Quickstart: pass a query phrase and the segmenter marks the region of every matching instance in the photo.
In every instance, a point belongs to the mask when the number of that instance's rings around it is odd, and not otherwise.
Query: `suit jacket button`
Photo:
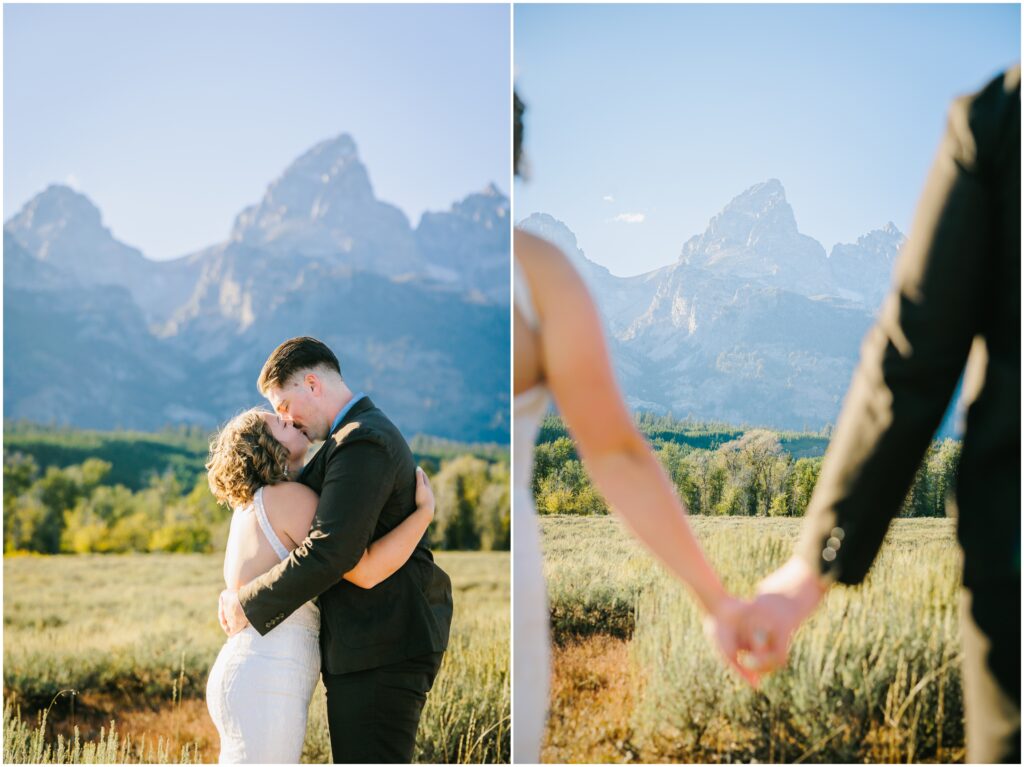
[[[264,624],[265,629],[271,629],[273,626],[273,622],[269,621]]]

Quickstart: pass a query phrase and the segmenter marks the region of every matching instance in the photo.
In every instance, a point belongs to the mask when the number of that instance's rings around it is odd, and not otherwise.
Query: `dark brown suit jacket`
[[[415,510],[416,465],[410,449],[395,425],[366,397],[352,407],[301,474],[300,480],[320,495],[309,537],[278,565],[239,590],[241,605],[253,628],[264,635],[308,600],[320,596],[322,664],[325,672],[337,674],[374,668],[446,649],[452,614],[451,581],[435,563],[424,539],[401,569],[372,589],[362,589],[340,578],[358,563],[369,543],[390,531]]]
[[[970,353],[964,391],[969,407],[957,486],[958,534],[964,550],[964,582],[969,588],[983,581],[1020,577],[1020,415],[1021,323],[1020,70],[1019,65],[975,94],[956,100],[949,113],[948,128],[932,169],[909,238],[896,265],[894,287],[883,306],[879,320],[864,340],[861,356],[810,503],[798,553],[824,573],[844,583],[857,583],[864,577],[911,484],[918,465],[943,416]]]

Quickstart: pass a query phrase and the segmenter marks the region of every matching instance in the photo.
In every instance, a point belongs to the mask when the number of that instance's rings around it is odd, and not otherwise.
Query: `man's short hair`
[[[257,383],[258,390],[264,395],[272,387],[282,387],[298,371],[312,368],[325,367],[336,372],[341,376],[340,366],[337,357],[324,343],[314,337],[296,337],[281,343],[269,356],[260,373]]]

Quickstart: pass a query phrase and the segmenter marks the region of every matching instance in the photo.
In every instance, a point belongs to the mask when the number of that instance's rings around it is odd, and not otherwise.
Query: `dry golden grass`
[[[4,757],[16,754],[21,761],[180,761],[216,762],[220,743],[204,701],[207,674],[224,640],[216,621],[216,597],[221,587],[221,555],[112,555],[15,558],[4,562],[4,699],[13,706],[5,712]],[[437,561],[452,576],[455,610],[449,649],[423,713],[418,734],[416,760],[423,762],[507,763],[510,750],[509,631],[509,554],[505,552],[437,552]],[[310,711],[303,762],[328,762],[330,758],[323,688],[318,684]],[[59,737],[72,742],[77,726],[81,749],[76,753],[55,748]],[[110,741],[111,721],[116,722],[117,744]],[[161,747],[140,753],[142,743]],[[47,717],[43,726],[38,715],[46,709]]]
[[[582,762],[593,763],[618,763],[636,761],[638,753],[632,741],[633,732],[630,723],[634,702],[634,691],[637,680],[629,659],[628,641],[610,636],[597,635],[583,640],[572,640],[554,649],[550,712],[542,759],[548,763]]]
[[[156,707],[128,708],[116,695],[83,695],[78,699],[73,716],[70,707],[53,708],[47,718],[47,740],[55,740],[58,734],[70,735],[77,726],[82,741],[92,741],[99,738],[101,729],[109,730],[111,722],[115,720],[118,732],[137,742],[144,736],[151,742],[163,741],[171,754],[180,753],[182,748],[189,747],[195,751],[197,762],[216,763],[218,751],[218,736],[203,699],[187,699]]]
[[[756,692],[728,672],[701,631],[699,612],[684,587],[665,573],[613,518],[542,518],[548,594],[556,643],[551,711],[544,760],[570,763],[616,761],[725,763],[729,762],[954,762],[963,760],[963,710],[958,622],[959,554],[951,520],[897,520],[866,582],[858,587],[835,587],[796,637],[787,668],[768,677]],[[789,556],[799,520],[697,518],[693,527],[729,590],[748,596],[757,581]]]

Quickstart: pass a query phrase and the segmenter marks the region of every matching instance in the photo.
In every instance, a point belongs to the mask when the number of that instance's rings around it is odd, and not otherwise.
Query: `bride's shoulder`
[[[565,255],[556,245],[549,241],[521,229],[516,228],[514,232],[514,258],[525,268],[530,270],[543,266],[543,261],[564,259]]]
[[[567,280],[577,284],[581,282],[575,267],[567,255],[555,244],[517,228],[515,232],[514,258],[535,292],[550,285],[562,286]]]
[[[271,525],[280,533],[282,532],[295,542],[301,541],[305,536],[316,510],[318,498],[315,492],[301,483],[289,481],[263,487],[264,508]]]
[[[306,502],[311,501],[315,504],[317,497],[316,493],[304,484],[292,481],[287,481],[262,487],[262,492],[265,506],[270,503],[275,505]]]

